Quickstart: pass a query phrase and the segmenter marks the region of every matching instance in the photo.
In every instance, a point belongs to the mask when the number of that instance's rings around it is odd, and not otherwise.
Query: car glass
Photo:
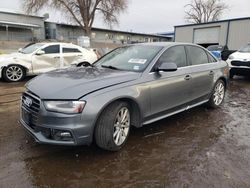
[[[187,46],[187,49],[188,55],[191,65],[197,65],[204,64],[208,63],[208,57],[206,53],[202,48],[194,46]]]
[[[115,68],[121,70],[133,71],[138,72],[142,72],[152,60],[160,51],[163,47],[159,46],[155,46],[139,45],[135,46],[131,45],[132,46],[127,46],[119,48],[116,49],[103,57],[95,63],[96,66],[100,66],[113,69]]]
[[[239,52],[248,53],[250,52],[250,44],[249,44],[245,46],[241,48],[240,48]]]
[[[79,52],[81,51],[76,48],[68,48],[64,47],[63,49],[63,53],[81,53]]]
[[[160,64],[164,62],[165,63],[174,63],[178,66],[176,67],[183,67],[187,65],[186,58],[186,54],[184,46],[177,46],[175,47],[171,47],[171,48],[166,50],[159,59],[157,63],[157,64],[159,63]]]
[[[43,49],[46,55],[47,54],[59,53],[59,49],[60,51],[59,47],[60,49],[59,45],[53,45],[49,46]]]
[[[36,44],[32,44],[27,46],[21,50],[21,53],[28,54],[32,53],[44,45],[45,44],[38,43],[34,43]]]

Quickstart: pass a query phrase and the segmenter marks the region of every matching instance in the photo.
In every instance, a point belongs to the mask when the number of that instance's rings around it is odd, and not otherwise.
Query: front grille
[[[40,99],[34,95],[27,92],[24,92],[22,96],[22,105],[23,115],[23,119],[27,125],[28,125],[32,128],[34,128],[35,125],[37,125],[38,118],[38,114],[40,109]]]
[[[233,61],[230,63],[234,66],[246,66],[250,67],[250,61]]]

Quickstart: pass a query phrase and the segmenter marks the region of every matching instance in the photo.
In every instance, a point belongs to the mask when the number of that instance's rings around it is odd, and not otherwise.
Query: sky
[[[169,32],[174,31],[174,26],[179,25],[186,24],[185,17],[185,5],[191,1],[189,0],[128,0],[129,2],[127,10],[119,16],[119,25],[115,25],[111,28],[117,30],[138,32],[143,33],[154,33]],[[226,19],[244,17],[250,17],[250,13],[249,9],[250,5],[250,0],[223,0],[229,5],[229,9],[225,11],[221,19]],[[4,10],[17,11],[22,12],[22,0],[14,0],[8,1],[4,0],[0,0],[0,10]],[[62,19],[62,13],[57,12],[53,10],[47,9],[39,12],[39,15],[43,15],[45,13],[49,13],[50,16],[49,21],[69,23],[71,21],[68,19]],[[98,16],[94,23],[94,27],[108,28],[103,22],[100,16]]]

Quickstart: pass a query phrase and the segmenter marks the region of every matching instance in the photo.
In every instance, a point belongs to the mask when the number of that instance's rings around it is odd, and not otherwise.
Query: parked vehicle
[[[205,103],[214,108],[218,107],[223,101],[227,84],[228,71],[228,66],[226,62],[222,61],[218,61],[205,49],[196,45],[191,44],[173,43],[146,43],[126,46],[116,49],[100,59],[93,65],[88,67],[63,69],[43,74],[30,81],[26,86],[27,90],[23,94],[22,98],[21,117],[20,119],[21,123],[32,136],[40,143],[68,145],[77,145],[90,144],[94,139],[98,146],[106,150],[117,151],[125,144],[132,126],[139,127],[156,121]]]
[[[228,46],[226,45],[211,45],[212,46],[208,46],[207,50],[208,49],[213,55],[219,59],[221,59],[225,61],[228,59],[229,55],[235,52],[235,50],[229,50]]]
[[[236,52],[230,55],[228,60],[227,61],[229,65],[230,69],[230,78],[233,78],[235,74],[236,75],[241,75],[250,76],[250,43],[241,48]]]
[[[16,53],[5,55],[0,56],[0,77],[4,78],[4,80],[11,82],[16,82],[22,80],[25,76],[36,75],[53,70],[60,68],[70,67],[72,64],[80,66],[82,62],[83,63],[94,63],[97,59],[95,52],[85,49],[73,44],[67,43],[62,43],[54,42],[52,43],[31,43],[27,45],[22,49],[21,49]],[[60,48],[62,49],[62,53],[60,53]]]

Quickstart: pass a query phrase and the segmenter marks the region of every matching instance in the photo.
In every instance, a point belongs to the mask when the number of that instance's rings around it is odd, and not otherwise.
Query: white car
[[[227,61],[228,65],[229,63],[230,71],[230,78],[233,78],[234,75],[243,75],[250,76],[250,43],[245,46],[241,48],[236,52],[230,55]]]
[[[60,68],[66,68],[73,65],[76,66],[81,66],[82,64],[89,63],[91,64],[97,60],[97,56],[95,52],[70,43],[52,42],[54,43],[38,43],[30,44],[23,48],[18,51],[19,52],[7,55],[0,55],[0,79],[1,77],[5,80],[11,82],[16,82],[22,80],[26,76],[36,75],[50,71]]]

